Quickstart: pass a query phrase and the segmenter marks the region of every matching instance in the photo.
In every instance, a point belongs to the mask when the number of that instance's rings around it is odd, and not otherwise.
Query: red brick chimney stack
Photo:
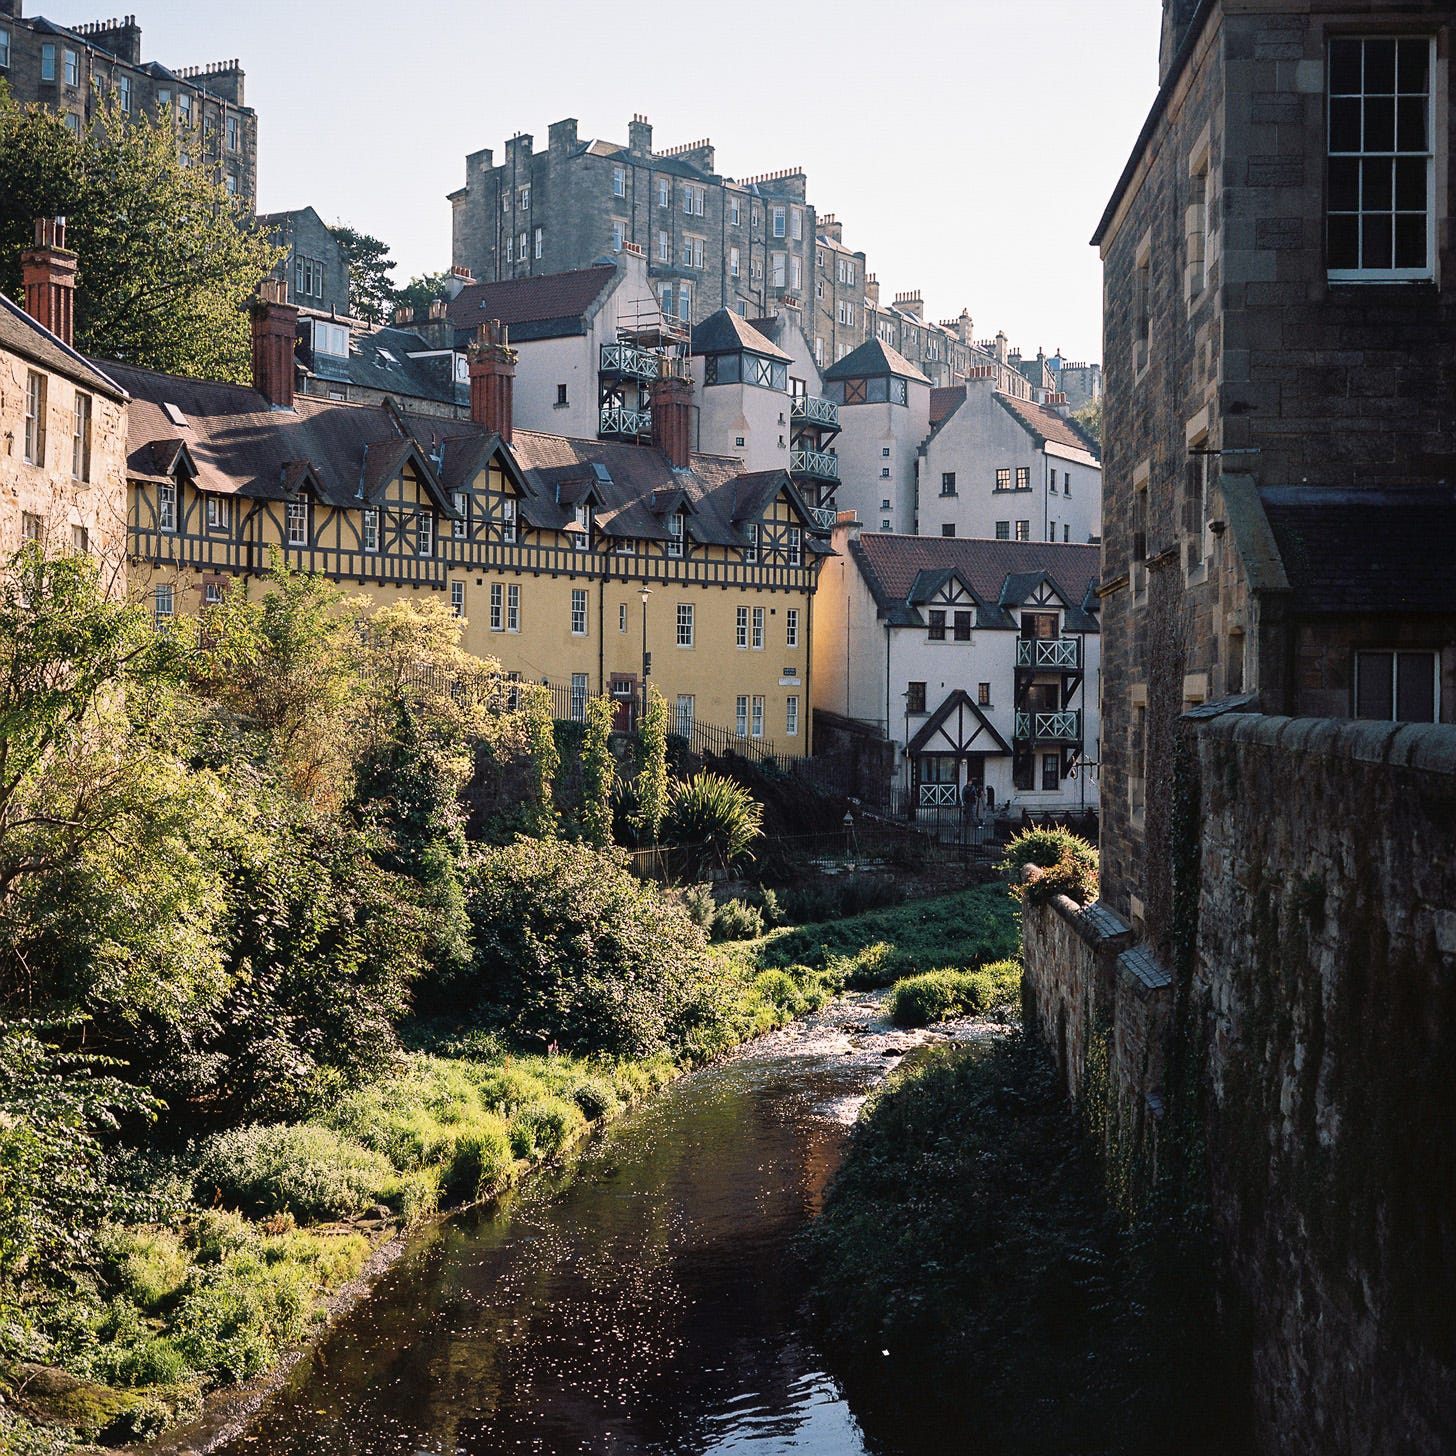
[[[509,445],[513,437],[513,387],[517,353],[509,347],[507,327],[497,319],[479,326],[476,339],[469,348],[469,369],[471,420],[497,435]]]
[[[252,329],[252,378],[254,387],[274,409],[292,409],[294,402],[294,359],[297,330],[298,308],[286,302],[286,286],[282,280],[270,277],[264,279],[259,288],[259,296],[250,306]]]
[[[668,458],[674,468],[688,469],[691,449],[691,407],[692,381],[679,373],[664,373],[650,385],[653,442]]]
[[[22,252],[21,258],[26,311],[67,345],[73,346],[73,324],[77,255],[65,248],[66,221],[64,217],[35,219],[35,246]]]

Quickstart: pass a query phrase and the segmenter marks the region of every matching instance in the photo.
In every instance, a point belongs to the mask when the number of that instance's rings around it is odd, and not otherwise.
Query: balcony
[[[838,405],[834,401],[820,397],[797,395],[791,400],[791,420],[795,423],[803,423],[836,431],[840,428]]]
[[[662,355],[654,351],[645,350],[631,344],[620,342],[601,344],[600,349],[600,373],[642,381],[656,380],[661,372]]]
[[[601,407],[599,422],[599,436],[636,439],[650,435],[652,430],[652,414],[650,409],[639,410],[616,406]]]
[[[1014,716],[1013,737],[1022,742],[1062,744],[1081,742],[1081,711],[1067,709],[1047,712],[1017,711]]]
[[[838,514],[836,509],[816,506],[806,506],[808,515],[818,528],[827,531],[832,531],[837,522]]]
[[[822,451],[803,449],[790,451],[789,470],[791,475],[800,476],[837,483],[839,479],[839,463],[837,455]]]
[[[1082,670],[1081,640],[1077,638],[1029,639],[1022,638],[1016,644],[1016,668],[1021,669],[1073,672]]]

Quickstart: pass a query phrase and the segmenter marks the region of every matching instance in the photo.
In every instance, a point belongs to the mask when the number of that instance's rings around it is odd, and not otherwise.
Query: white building
[[[1065,405],[1041,404],[995,391],[991,378],[974,378],[966,384],[933,391],[931,406],[933,428],[919,450],[918,534],[1085,544],[1101,539],[1101,466],[1090,439],[1066,416]]]
[[[815,593],[811,673],[814,707],[877,727],[895,744],[898,781],[924,809],[955,805],[966,783],[984,786],[994,807],[1008,804],[1042,814],[1095,808],[1100,656],[1096,590],[1100,549],[1090,545],[911,536],[860,530],[857,523],[838,526]]]

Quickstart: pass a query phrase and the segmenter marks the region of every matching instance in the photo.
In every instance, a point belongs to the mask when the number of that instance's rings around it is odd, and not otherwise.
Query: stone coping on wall
[[[1409,768],[1456,778],[1456,725],[1382,722],[1349,719],[1297,718],[1273,715],[1230,713],[1195,725],[1200,741],[1224,741],[1279,748],[1309,755]]]
[[[1144,947],[1139,946],[1130,948],[1119,955],[1117,963],[1120,971],[1129,977],[1143,994],[1168,989],[1173,983],[1172,974]]]
[[[1134,932],[1116,913],[1100,901],[1083,906],[1064,895],[1056,895],[1048,902],[1051,909],[1072,927],[1082,941],[1095,951],[1115,951],[1121,949],[1121,944],[1131,944]],[[1041,873],[1031,866],[1027,878],[1035,878]]]

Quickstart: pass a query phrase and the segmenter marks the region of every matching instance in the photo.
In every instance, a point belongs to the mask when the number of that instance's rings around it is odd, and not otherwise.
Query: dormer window
[[[683,514],[679,511],[672,514],[668,519],[669,537],[667,545],[667,556],[672,557],[682,557],[684,553],[685,525]]]
[[[316,353],[339,358],[347,358],[349,351],[349,330],[341,325],[316,319],[313,326],[313,345]]]

